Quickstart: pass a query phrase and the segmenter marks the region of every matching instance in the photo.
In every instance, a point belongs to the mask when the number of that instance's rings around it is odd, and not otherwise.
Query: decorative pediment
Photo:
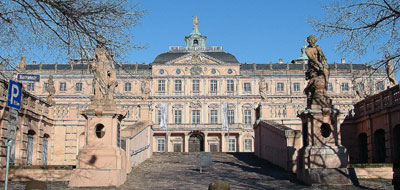
[[[219,104],[215,103],[212,103],[211,105],[210,103],[208,107],[211,108],[215,109],[219,107]]]
[[[191,108],[201,108],[202,106],[201,102],[199,101],[195,101],[197,102],[191,102],[190,107]]]
[[[245,108],[249,109],[253,107],[254,106],[250,103],[246,103],[241,106],[244,108]]]
[[[181,104],[174,104],[173,107],[174,108],[178,109],[182,109],[183,107],[183,105]]]
[[[220,64],[224,64],[224,62],[209,56],[203,53],[199,52],[192,52],[190,53],[185,55],[177,58],[166,63],[167,65],[170,64],[191,65],[199,65]]]

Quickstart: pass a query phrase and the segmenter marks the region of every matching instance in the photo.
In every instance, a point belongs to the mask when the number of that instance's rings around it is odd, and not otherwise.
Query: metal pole
[[[9,169],[10,153],[10,145],[12,140],[8,140],[6,141],[7,151],[7,157],[6,168],[5,183],[5,190],[9,189],[8,188],[8,179]]]

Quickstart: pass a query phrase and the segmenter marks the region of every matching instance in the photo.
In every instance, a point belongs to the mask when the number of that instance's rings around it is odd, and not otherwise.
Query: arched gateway
[[[204,151],[204,138],[202,134],[198,133],[196,134],[194,134],[190,135],[189,140],[189,152],[200,152]]]

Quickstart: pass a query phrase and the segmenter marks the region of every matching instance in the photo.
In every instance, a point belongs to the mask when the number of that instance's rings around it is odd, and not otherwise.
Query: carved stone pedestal
[[[340,128],[338,125],[337,117],[340,111],[330,108],[325,108],[321,109],[308,109],[298,115],[302,119],[303,127],[303,146],[299,151],[297,161],[297,178],[306,184],[311,185],[352,185],[347,167],[348,165],[348,156],[346,148],[340,144]]]
[[[124,150],[120,148],[120,123],[123,117],[120,113],[110,110],[105,111],[97,109],[88,109],[81,114],[87,118],[87,137],[86,141],[87,143],[84,147],[80,149],[77,158],[78,161],[77,168],[73,170],[69,184],[70,187],[106,187],[113,186],[117,187],[123,184],[126,180],[126,175],[127,171],[126,166],[126,155]]]

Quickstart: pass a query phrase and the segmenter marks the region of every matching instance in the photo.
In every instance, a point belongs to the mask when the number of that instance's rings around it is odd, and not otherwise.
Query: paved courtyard
[[[302,185],[296,180],[294,175],[287,173],[280,169],[262,160],[258,159],[251,153],[241,153],[229,154],[221,153],[213,154],[213,167],[200,173],[199,168],[199,153],[168,153],[160,154],[156,153],[153,157],[136,167],[128,176],[127,182],[118,188],[68,188],[66,182],[48,183],[49,189],[68,189],[72,190],[79,189],[107,189],[140,190],[174,190],[207,189],[209,184],[214,181],[220,179],[226,181],[231,185],[231,189],[252,189],[256,190],[289,189],[383,189],[393,189],[390,181],[362,180],[359,187],[351,186],[353,187],[310,187]],[[11,182],[10,189],[24,189],[24,183]],[[3,188],[4,184],[3,182],[0,188]]]

